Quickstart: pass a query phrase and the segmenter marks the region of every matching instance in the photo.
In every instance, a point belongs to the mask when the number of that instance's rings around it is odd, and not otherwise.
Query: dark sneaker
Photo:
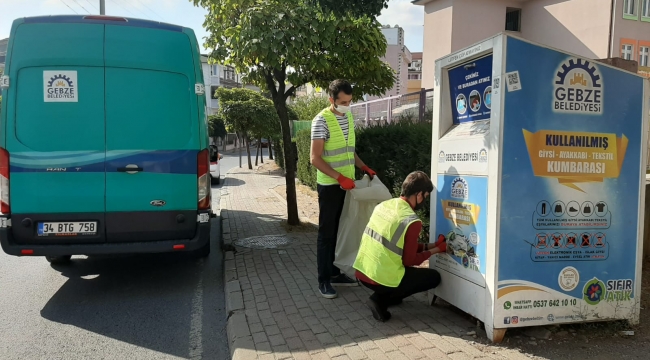
[[[373,318],[381,322],[385,322],[389,320],[391,317],[391,313],[387,311],[389,310],[384,309],[375,301],[371,298],[366,302],[366,304],[372,312]]]
[[[337,297],[337,293],[330,283],[321,283],[320,285],[319,283],[319,288],[320,294],[324,297],[328,299],[333,299]]]
[[[358,286],[359,284],[357,280],[356,279],[352,279],[346,275],[345,274],[341,274],[339,275],[331,278],[331,284],[334,286],[347,286],[349,287],[354,286]]]

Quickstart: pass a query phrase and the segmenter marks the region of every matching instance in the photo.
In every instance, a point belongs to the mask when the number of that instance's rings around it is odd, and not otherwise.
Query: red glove
[[[339,175],[338,179],[337,177],[337,180],[343,189],[344,190],[351,190],[355,188],[355,183],[353,180],[342,175]]]
[[[369,175],[372,180],[376,174],[376,172],[368,167],[364,165],[361,170],[368,174]]]
[[[446,240],[444,235],[442,234],[440,234],[435,244],[435,247],[439,249],[441,253],[442,253],[446,252],[447,246]]]

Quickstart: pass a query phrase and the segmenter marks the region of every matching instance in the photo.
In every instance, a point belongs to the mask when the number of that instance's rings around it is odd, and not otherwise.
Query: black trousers
[[[396,303],[413,294],[430,290],[436,287],[440,284],[441,278],[439,272],[434,269],[406,267],[404,276],[401,281],[398,287],[389,287],[381,285],[375,285],[366,283],[362,281],[363,285],[375,292],[371,298],[384,308]]]
[[[334,262],[338,228],[346,194],[346,190],[341,189],[338,184],[335,185],[317,185],[319,208],[319,225],[317,243],[317,255],[318,277],[319,284],[330,281],[331,277],[340,275],[340,270],[332,263]]]

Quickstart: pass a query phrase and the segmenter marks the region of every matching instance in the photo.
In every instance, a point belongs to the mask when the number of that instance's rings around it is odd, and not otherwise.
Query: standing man
[[[317,245],[317,259],[319,290],[322,296],[329,299],[337,298],[337,293],[333,286],[358,286],[358,282],[344,274],[333,264],[335,257],[335,252],[339,222],[342,211],[347,190],[355,188],[355,165],[372,178],[377,174],[365,165],[355,152],[355,143],[354,120],[350,110],[350,104],[352,100],[352,86],[348,81],[339,79],[331,82],[328,89],[331,106],[323,110],[313,119],[311,131],[311,163],[317,170],[317,187],[319,206],[319,225]]]
[[[357,271],[356,276],[366,287],[374,291],[367,303],[375,319],[382,322],[389,320],[391,315],[387,308],[401,303],[403,299],[414,294],[432,289],[438,286],[441,280],[440,274],[434,269],[413,267],[420,265],[434,254],[447,252],[444,236],[440,236],[435,244],[418,244],[418,239],[423,224],[414,211],[421,209],[434,187],[430,179],[424,172],[417,171],[408,175],[402,185],[401,197],[385,201],[376,206],[362,237],[360,248],[353,266]]]

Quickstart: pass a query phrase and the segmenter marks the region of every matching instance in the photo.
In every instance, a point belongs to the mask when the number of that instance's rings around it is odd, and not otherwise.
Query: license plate
[[[38,223],[38,236],[68,236],[91,235],[97,235],[97,222],[46,222],[44,223]]]

